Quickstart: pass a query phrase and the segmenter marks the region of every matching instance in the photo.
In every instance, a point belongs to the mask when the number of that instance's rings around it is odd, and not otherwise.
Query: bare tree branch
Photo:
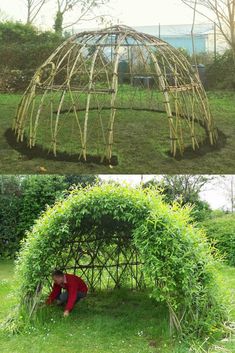
[[[25,4],[27,8],[27,22],[28,24],[32,24],[36,19],[39,14],[44,6],[49,0],[25,0]]]
[[[82,21],[87,21],[92,20],[98,18],[103,18],[108,15],[95,15],[93,10],[101,7],[110,0],[56,0],[57,4],[57,12],[55,21],[55,25],[54,27],[57,32],[61,32],[65,29],[69,28]],[[73,11],[79,12],[79,16],[74,20],[70,22],[64,24],[64,20],[65,16],[68,12],[73,10]]]
[[[207,19],[211,22],[214,22],[217,27],[224,38],[231,48],[233,52],[234,58],[235,63],[235,0],[198,0],[197,13],[201,15]],[[194,4],[195,0],[181,0],[183,3],[193,10],[194,10]],[[210,15],[205,13],[205,9],[209,10]]]

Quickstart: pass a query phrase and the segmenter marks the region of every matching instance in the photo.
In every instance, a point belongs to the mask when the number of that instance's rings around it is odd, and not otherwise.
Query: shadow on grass
[[[41,145],[37,145],[33,148],[29,148],[27,139],[25,136],[23,142],[17,142],[16,136],[11,128],[10,128],[5,131],[4,135],[8,144],[15,150],[25,157],[28,160],[36,158],[41,158],[49,160],[60,161],[72,162],[77,163],[83,163],[87,164],[92,163],[99,165],[104,165],[109,166],[107,165],[118,166],[118,160],[117,156],[112,156],[110,162],[106,157],[102,160],[100,156],[91,155],[87,155],[87,159],[79,158],[79,154],[70,154],[66,152],[62,152],[58,151],[56,158],[53,153],[45,149]]]
[[[4,135],[8,144],[15,150],[17,151],[27,159],[42,158],[47,160],[60,161],[89,164],[90,163],[101,165],[109,166],[107,165],[118,166],[118,157],[113,155],[110,161],[106,158],[102,160],[100,156],[92,155],[87,155],[87,159],[86,161],[82,158],[81,158],[76,154],[70,154],[66,152],[62,152],[58,151],[56,158],[52,152],[48,151],[40,145],[36,145],[34,148],[29,148],[27,138],[25,137],[23,142],[17,142],[16,137],[12,129],[10,128],[6,130]],[[224,134],[221,130],[217,130],[218,134],[218,139],[216,144],[212,146],[210,143],[208,136],[205,138],[199,149],[195,150],[190,146],[186,147],[183,156],[178,152],[174,158],[169,150],[167,153],[167,156],[172,159],[176,159],[177,161],[186,160],[190,160],[198,158],[215,151],[218,151],[225,147],[227,140],[228,136]]]
[[[208,153],[214,152],[220,150],[226,146],[228,136],[224,134],[221,130],[217,129],[218,138],[216,144],[212,145],[210,143],[209,136],[206,137],[203,141],[200,146],[197,150],[193,150],[192,145],[185,148],[184,153],[182,156],[178,151],[175,157],[175,159],[179,161],[184,160],[189,160],[204,156]],[[169,157],[173,158],[169,150],[168,153],[167,153]]]

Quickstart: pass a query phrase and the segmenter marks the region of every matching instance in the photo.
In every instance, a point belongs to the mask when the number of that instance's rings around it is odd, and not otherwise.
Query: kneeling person
[[[85,282],[79,277],[75,275],[64,273],[59,270],[55,270],[52,274],[52,276],[54,283],[52,291],[49,296],[46,302],[47,304],[51,304],[55,299],[60,304],[66,304],[64,312],[64,316],[68,316],[70,312],[73,308],[76,302],[77,302],[82,298],[86,297],[88,288]],[[66,290],[62,293],[62,288]]]

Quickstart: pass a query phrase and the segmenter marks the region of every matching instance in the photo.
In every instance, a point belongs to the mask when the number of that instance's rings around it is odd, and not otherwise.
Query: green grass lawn
[[[68,318],[62,318],[62,308],[53,306],[43,310],[39,313],[37,321],[31,324],[21,334],[9,335],[0,331],[0,341],[1,353],[52,353],[56,352],[61,353],[154,353],[158,352],[165,353],[201,353],[205,352],[216,353],[235,353],[235,338],[226,339],[215,343],[211,346],[198,351],[199,343],[180,342],[178,338],[170,338],[167,321],[167,309],[162,305],[158,305],[149,298],[146,291],[138,292],[124,289],[107,292],[107,291],[89,295],[86,299],[78,304]],[[0,264],[0,321],[5,318],[14,302],[11,291],[14,289],[13,262],[3,260]],[[231,319],[235,321],[235,301],[234,297],[235,285],[235,269],[227,266],[221,266],[220,275],[224,285],[226,295],[231,304]]]
[[[107,166],[90,163],[85,164],[81,162],[58,161],[46,159],[39,157],[29,157],[14,149],[8,142],[4,134],[6,130],[11,127],[17,105],[20,100],[21,95],[10,95],[4,94],[0,95],[0,117],[1,121],[0,130],[0,167],[2,173],[36,173],[40,171],[41,167],[48,173],[84,174],[121,173],[139,173],[143,174],[152,173],[156,174],[163,173],[233,173],[235,169],[235,92],[209,92],[209,98],[216,125],[227,137],[226,144],[219,149],[212,150],[202,149],[200,154],[192,153],[180,160],[176,160],[168,155],[169,147],[169,133],[167,119],[162,113],[141,112],[131,111],[120,111],[117,116],[114,137],[114,147],[113,152],[118,158],[119,164],[111,169]],[[70,144],[71,134],[75,133],[65,123],[65,131],[67,131],[63,137],[62,143],[59,147],[62,151],[65,145],[67,150],[73,152],[74,146]],[[97,154],[103,147],[95,143],[98,132],[95,124],[89,138],[91,149],[91,153]],[[44,138],[50,129],[45,124],[39,134],[39,141]],[[49,144],[43,147],[48,148]]]

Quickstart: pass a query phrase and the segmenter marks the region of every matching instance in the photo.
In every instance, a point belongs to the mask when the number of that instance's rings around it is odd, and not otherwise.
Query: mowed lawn
[[[146,291],[138,292],[125,289],[93,294],[77,305],[71,315],[67,318],[62,318],[62,309],[58,307],[51,307],[41,312],[37,320],[29,325],[22,333],[13,335],[0,331],[0,341],[1,353],[91,353],[154,353],[158,352],[165,353],[201,353],[205,352],[216,353],[235,353],[235,341],[233,337],[214,342],[210,347],[202,346],[204,350],[198,350],[202,342],[183,342],[176,338],[170,338],[167,320],[167,309],[162,305],[158,305],[150,299]],[[7,316],[14,301],[12,294],[14,288],[13,261],[1,261],[0,266],[0,322]],[[227,266],[221,266],[220,275],[224,288],[224,292],[228,299],[231,312],[231,319],[235,321],[235,269]]]
[[[21,94],[15,95],[0,94],[0,168],[2,173],[34,173],[43,172],[50,173],[87,174],[91,173],[100,174],[104,173],[111,174],[125,173],[146,174],[151,173],[155,174],[172,173],[234,173],[235,169],[235,92],[208,92],[212,112],[218,129],[226,136],[226,142],[221,144],[220,148],[215,149],[201,148],[199,153],[188,153],[181,159],[176,160],[168,155],[169,147],[169,132],[166,115],[160,113],[125,111],[119,112],[115,124],[113,153],[118,157],[118,165],[111,168],[108,166],[97,164],[93,162],[87,163],[52,160],[36,156],[30,157],[15,149],[8,142],[5,135],[6,130],[11,128],[17,105],[20,102]],[[91,154],[97,152],[101,147],[95,144],[97,130],[94,125],[93,131],[90,137],[92,148]],[[64,138],[67,149],[75,147],[70,145],[70,136],[74,133],[69,124],[66,128]],[[40,137],[42,141],[48,130],[45,125]]]

